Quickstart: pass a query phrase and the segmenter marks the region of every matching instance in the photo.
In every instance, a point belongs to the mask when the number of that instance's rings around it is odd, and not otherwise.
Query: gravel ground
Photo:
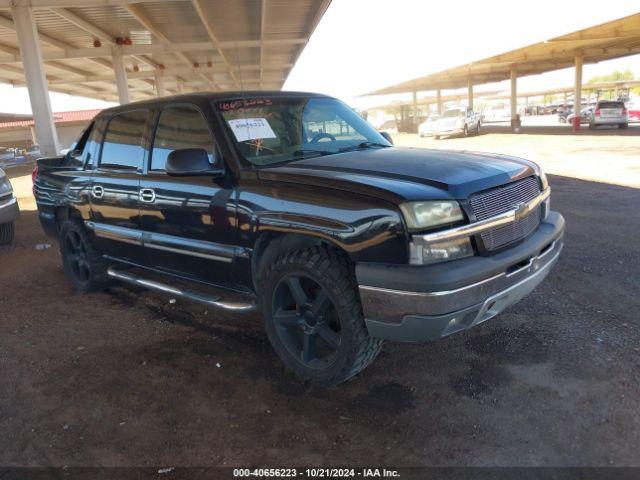
[[[640,190],[551,175],[553,205],[567,220],[566,246],[560,261],[545,283],[522,302],[478,328],[429,344],[386,344],[376,362],[351,382],[331,389],[313,390],[295,381],[275,357],[262,330],[259,318],[226,316],[149,293],[118,287],[105,294],[82,295],[74,292],[62,273],[56,244],[41,251],[36,245],[51,242],[42,235],[34,210],[25,210],[18,224],[15,246],[0,248],[0,454],[0,466],[189,466],[378,465],[417,466],[428,465],[577,466],[612,465],[639,466],[640,424],[637,408],[640,398],[640,244]],[[20,204],[29,209],[29,194],[23,192]]]

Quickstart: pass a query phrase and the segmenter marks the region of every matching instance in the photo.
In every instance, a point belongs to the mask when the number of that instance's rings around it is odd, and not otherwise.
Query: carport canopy
[[[155,96],[195,91],[280,89],[330,3],[329,0],[10,0],[0,0],[0,82],[28,87],[42,154],[56,154],[58,147],[48,93],[52,91],[123,103]]]
[[[591,27],[477,61],[462,65],[373,91],[364,95],[380,95],[404,93],[413,93],[416,104],[416,92],[423,91],[447,89],[468,88],[469,102],[472,106],[473,90],[474,85],[511,80],[512,118],[516,113],[517,77],[543,73],[573,66],[577,67],[574,91],[575,98],[581,98],[582,68],[583,63],[594,63],[640,53],[640,12],[629,16]]]

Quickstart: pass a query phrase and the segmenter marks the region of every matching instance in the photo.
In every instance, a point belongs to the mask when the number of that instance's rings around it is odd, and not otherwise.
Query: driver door
[[[165,170],[167,156],[174,150],[188,148],[201,148],[207,151],[212,165],[223,161],[220,156],[206,118],[197,106],[189,104],[166,105],[158,114],[149,163],[140,183],[140,202],[141,222],[144,238],[146,263],[150,266],[177,275],[222,286],[230,285],[232,268],[235,262],[237,234],[235,218],[235,190],[226,177],[214,178],[210,176],[189,176],[183,177],[169,176]]]

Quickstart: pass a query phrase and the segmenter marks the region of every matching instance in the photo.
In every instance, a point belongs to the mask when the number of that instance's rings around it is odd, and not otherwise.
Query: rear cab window
[[[150,110],[142,109],[115,114],[109,121],[104,138],[99,164],[99,168],[103,169],[126,170],[141,170],[144,159],[145,133]]]

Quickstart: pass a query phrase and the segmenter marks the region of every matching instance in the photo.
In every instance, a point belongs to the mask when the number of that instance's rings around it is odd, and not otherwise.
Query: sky
[[[338,97],[355,107],[364,108],[385,103],[396,98],[409,99],[411,95],[357,98],[360,94],[463,64],[639,12],[640,6],[637,0],[540,0],[525,2],[520,0],[446,1],[406,0],[333,0],[285,85],[285,89],[321,92]],[[518,90],[522,92],[573,85],[574,72],[573,68],[518,79]],[[640,78],[640,54],[631,57],[584,66],[583,79],[629,67]],[[509,89],[508,82],[500,84],[498,88]]]
[[[285,84],[284,89],[319,92],[335,96],[358,108],[365,108],[397,99],[409,99],[411,96],[359,97],[363,93],[520,47],[638,12],[640,8],[637,0],[540,0],[530,3],[516,0],[450,1],[406,0],[333,0]],[[558,71],[519,79],[518,88],[520,92],[573,85],[573,69]],[[30,113],[30,106],[26,89],[0,85],[0,112]],[[593,76],[630,68],[640,78],[640,55],[584,66],[583,77],[585,81]],[[114,104],[100,101],[51,93],[52,111],[103,108]],[[504,82],[498,88],[509,88]]]

